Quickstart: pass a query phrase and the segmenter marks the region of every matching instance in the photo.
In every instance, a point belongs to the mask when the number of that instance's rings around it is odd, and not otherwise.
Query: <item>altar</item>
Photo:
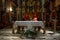
[[[44,29],[44,21],[15,21],[13,25],[13,31],[16,32],[14,30],[19,26],[27,26],[26,30],[31,30],[32,31],[34,27],[34,26],[38,26]]]

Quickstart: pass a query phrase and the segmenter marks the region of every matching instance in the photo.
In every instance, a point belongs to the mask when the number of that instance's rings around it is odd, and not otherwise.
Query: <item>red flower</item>
[[[30,18],[29,19],[29,14],[27,13],[26,12],[23,16],[24,20],[29,20]]]
[[[33,18],[33,21],[37,21],[38,16],[36,12],[34,12],[33,16],[32,20]]]

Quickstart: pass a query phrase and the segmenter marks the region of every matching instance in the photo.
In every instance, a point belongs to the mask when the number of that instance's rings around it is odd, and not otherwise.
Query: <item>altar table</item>
[[[27,26],[27,30],[30,29],[28,30],[32,30],[34,26],[41,26],[39,27],[44,28],[44,21],[15,21],[13,25],[13,31],[19,26]]]

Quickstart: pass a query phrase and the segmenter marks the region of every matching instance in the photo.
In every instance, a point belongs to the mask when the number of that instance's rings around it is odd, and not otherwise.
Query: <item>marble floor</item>
[[[55,34],[50,34],[51,33],[54,33],[50,31],[46,31],[46,34],[43,34],[40,32],[40,33],[38,33],[38,36],[35,39],[23,38],[20,37],[20,34],[12,34],[12,29],[2,29],[0,30],[0,40],[60,40],[60,34],[59,33],[55,33]],[[50,32],[50,33],[49,33]]]

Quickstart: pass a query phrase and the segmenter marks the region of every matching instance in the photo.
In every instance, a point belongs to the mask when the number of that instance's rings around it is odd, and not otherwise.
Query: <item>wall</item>
[[[56,5],[54,6],[56,6],[60,5],[60,0],[56,0],[56,3],[55,1]]]

